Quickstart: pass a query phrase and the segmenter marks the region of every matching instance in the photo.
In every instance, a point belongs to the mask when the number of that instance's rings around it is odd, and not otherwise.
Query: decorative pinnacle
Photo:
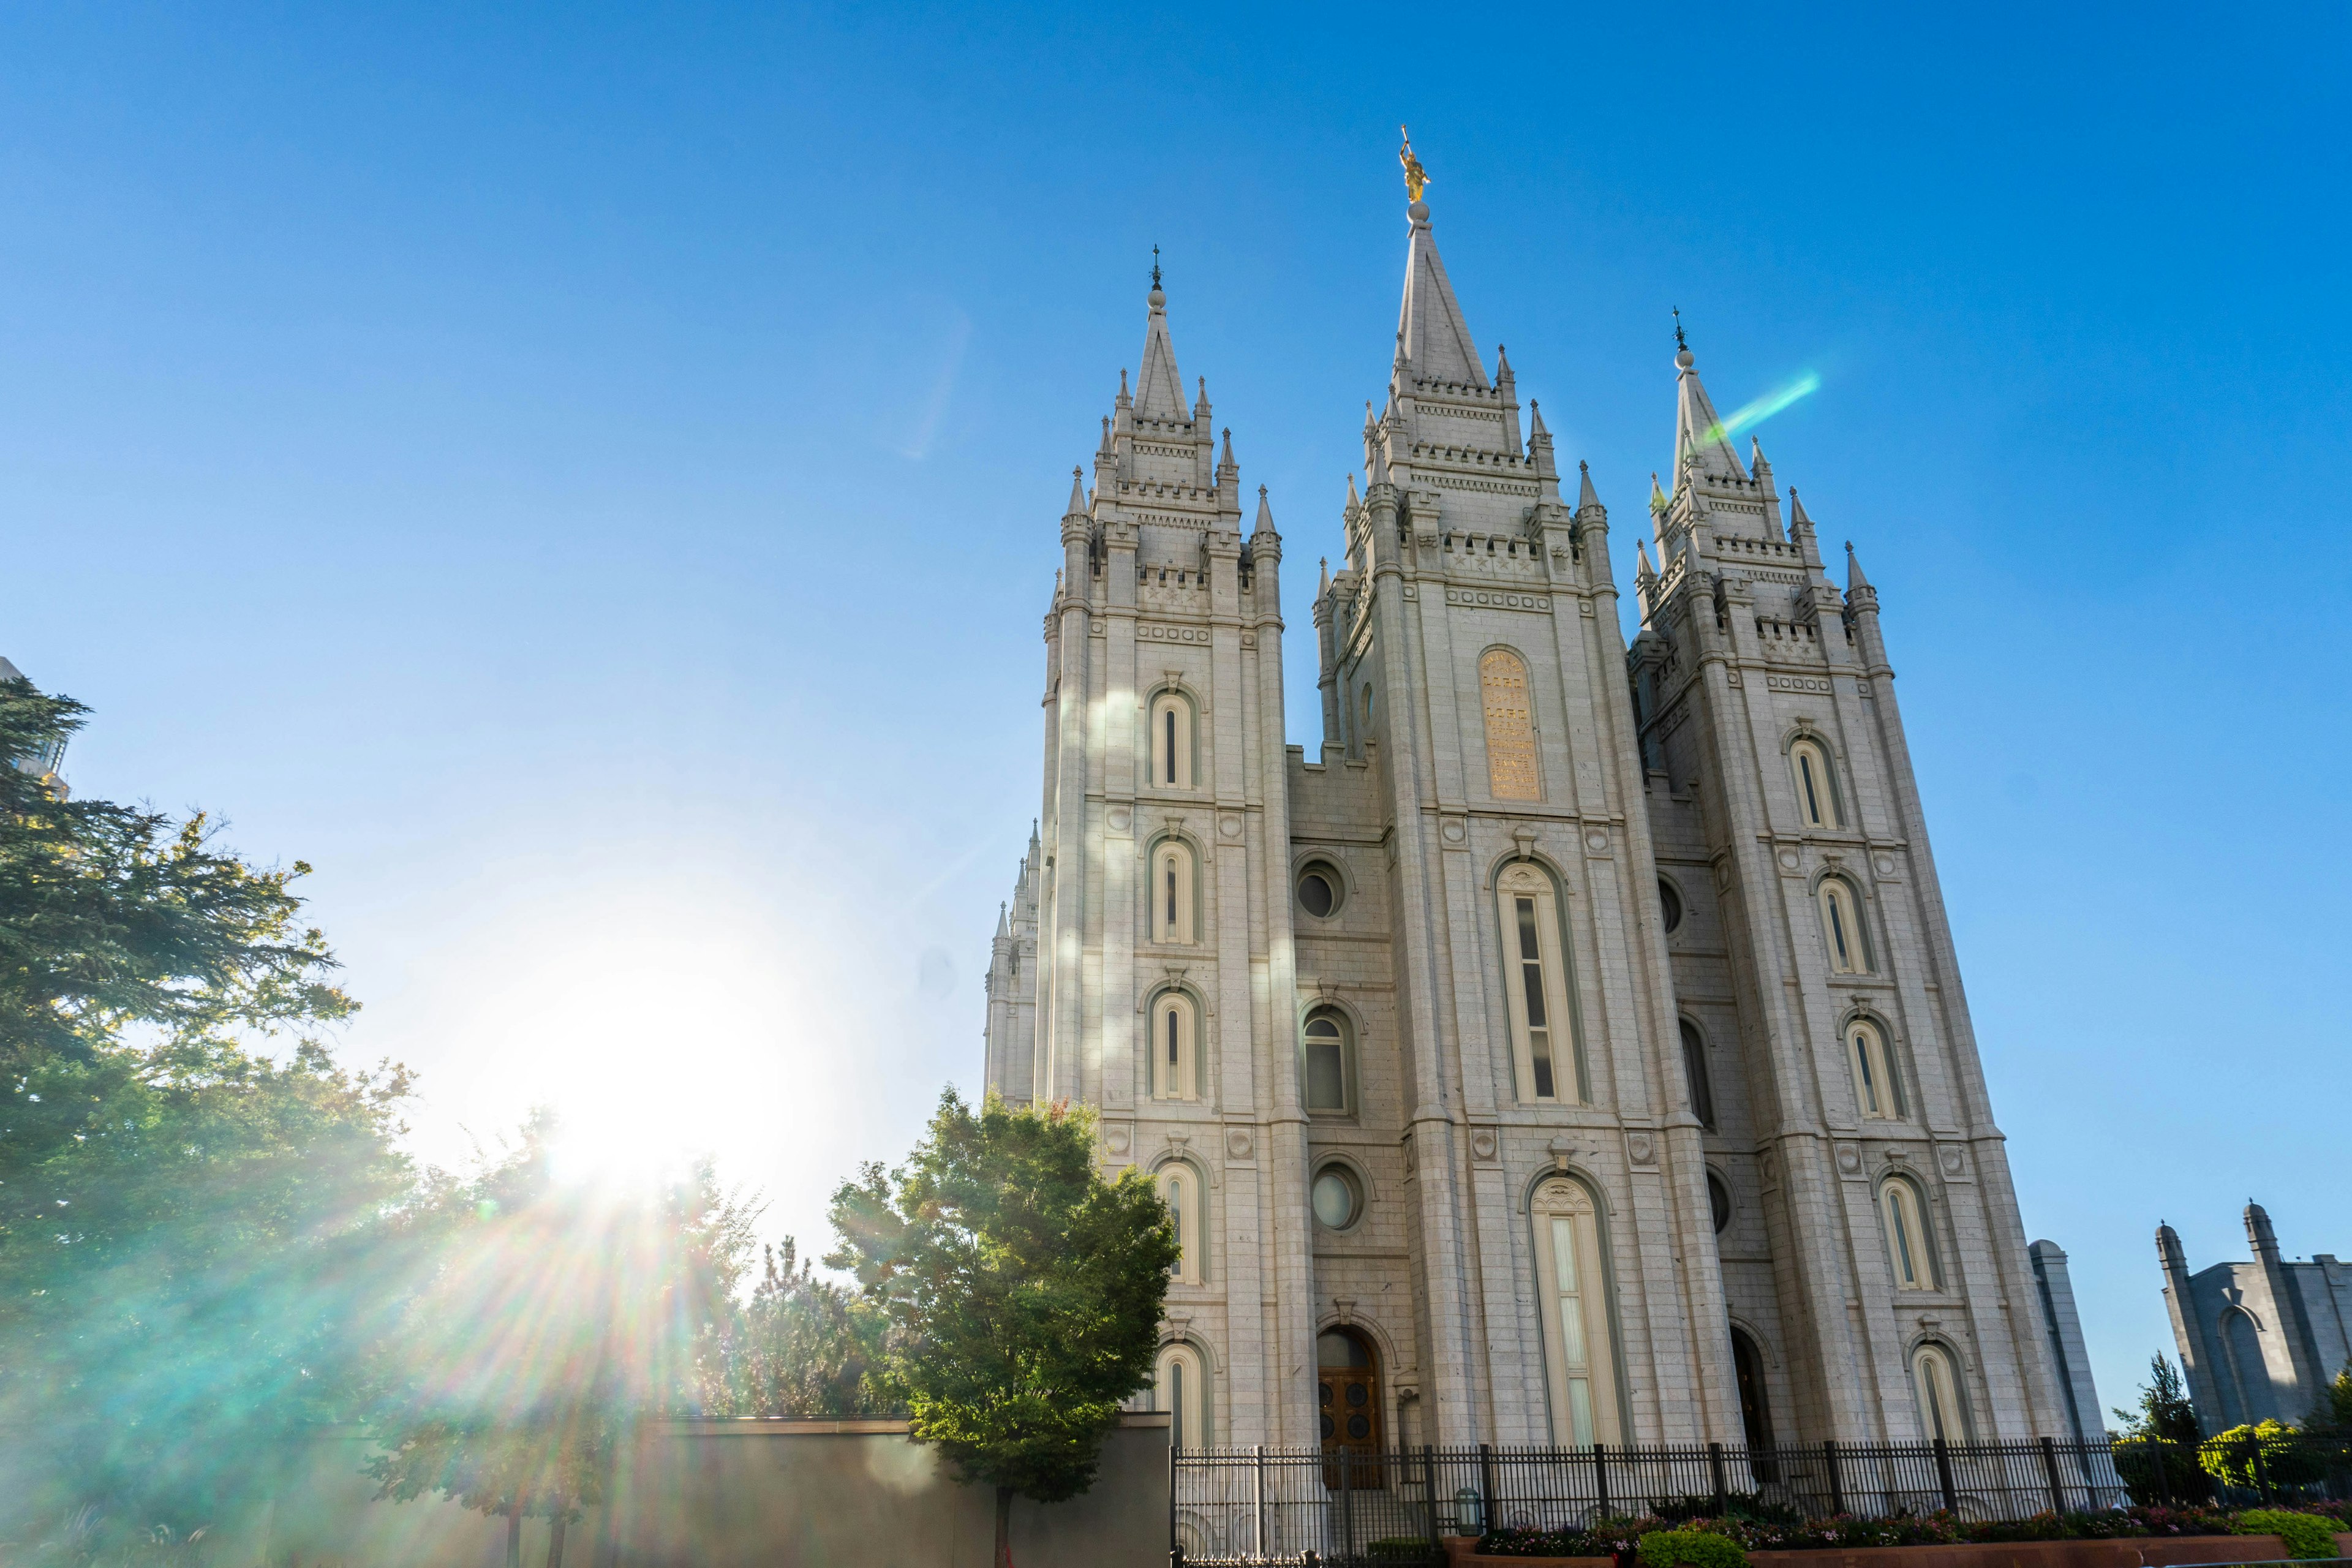
[[[1675,321],[1675,331],[1678,350],[1686,350],[1687,346],[1683,325],[1680,321],[1678,307],[1674,307],[1672,312]],[[1155,282],[1158,277],[1155,269]]]
[[[1400,130],[1403,141],[1399,153],[1410,202],[1421,203],[1425,186],[1432,182],[1412,148],[1408,131],[1401,123]]]
[[[1160,264],[1160,247],[1155,244],[1153,248],[1154,263],[1151,274],[1152,286],[1156,289],[1161,287],[1161,269]]]

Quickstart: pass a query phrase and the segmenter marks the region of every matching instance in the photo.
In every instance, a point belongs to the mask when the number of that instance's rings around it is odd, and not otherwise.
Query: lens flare
[[[1822,383],[1818,374],[1809,371],[1786,385],[1745,405],[1724,418],[1718,427],[1719,433],[1727,438],[1743,429],[1761,423],[1818,390]]]

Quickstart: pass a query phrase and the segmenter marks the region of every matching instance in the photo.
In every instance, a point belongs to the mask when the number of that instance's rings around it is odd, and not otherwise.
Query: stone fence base
[[[2274,1536],[2235,1535],[2212,1537],[2152,1537],[2123,1539],[1916,1546],[1837,1551],[1759,1551],[1748,1553],[1751,1568],[2180,1568],[2184,1565],[2275,1562],[2288,1558],[2283,1541]],[[1475,1537],[1455,1537],[1446,1540],[1449,1568],[1616,1568],[1611,1557],[1528,1557],[1477,1553]],[[2352,1533],[2336,1536],[2339,1556],[2352,1557]]]

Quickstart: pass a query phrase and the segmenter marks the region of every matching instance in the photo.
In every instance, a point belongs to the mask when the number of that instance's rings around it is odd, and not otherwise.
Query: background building
[[[1486,368],[1412,187],[1398,334],[1313,608],[1325,742],[1314,757],[1284,743],[1280,538],[1264,489],[1249,500],[1204,388],[1184,394],[1156,270],[1139,374],[1121,385],[1060,522],[1063,560],[1045,622],[1044,813],[992,952],[986,1081],[1013,1100],[1077,1097],[1101,1108],[1105,1160],[1153,1172],[1176,1213],[1186,1250],[1170,1299],[1159,1394],[1186,1443],[1623,1443],[2074,1436],[2089,1384],[2061,1380],[2053,1350],[2072,1328],[2071,1293],[2031,1260],[1977,1051],[1906,748],[1874,592],[1848,548],[1843,591],[1827,574],[1814,524],[1757,447],[1737,453],[1685,346],[1675,357],[1671,482],[1654,482],[1636,583],[1643,630],[1625,647],[1604,507],[1583,467],[1566,493],[1549,435],[1500,350]]]
[[[2266,1211],[2251,1200],[2242,1213],[2253,1261],[2219,1263],[2191,1274],[2179,1236],[2168,1224],[2158,1226],[2157,1242],[2176,1343],[2200,1423],[2207,1434],[2270,1418],[2297,1425],[2305,1419],[2335,1377],[2352,1359],[2352,1271],[2332,1255],[2317,1254],[2308,1262],[2284,1261]]]

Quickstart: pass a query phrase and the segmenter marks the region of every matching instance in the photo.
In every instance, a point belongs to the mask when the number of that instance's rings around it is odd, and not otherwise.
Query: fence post
[[[2267,1506],[2274,1501],[2273,1489],[2268,1473],[2263,1450],[2263,1445],[2258,1437],[2249,1440],[2252,1450],[2254,1473],[2263,1502]]]
[[[1605,1446],[1596,1440],[1591,1448],[1595,1478],[1597,1500],[1596,1508],[1598,1515],[1604,1515],[1608,1512],[1609,1501],[1605,1467]]]
[[[1948,1441],[1939,1436],[1934,1439],[1934,1453],[1945,1509],[1953,1514],[1958,1514],[1958,1503]]]
[[[1479,1517],[1480,1535],[1484,1536],[1495,1528],[1496,1499],[1496,1477],[1494,1463],[1494,1449],[1490,1443],[1482,1442],[1479,1446],[1480,1467],[1483,1493]]]
[[[2050,1494],[2052,1510],[2054,1515],[2063,1515],[2065,1510],[2064,1501],[2056,1457],[2054,1440],[2045,1435],[2039,1441]]]
[[[1843,1516],[1847,1511],[1843,1497],[1839,1463],[1837,1445],[1834,1439],[1823,1439],[1823,1452],[1830,1491],[1832,1517]]]
[[[2164,1463],[2164,1451],[2168,1441],[2151,1432],[2143,1441],[2143,1446],[2153,1464],[2156,1497],[2153,1500],[2172,1501],[2172,1494]]]
[[[1718,1441],[1711,1441],[1707,1446],[1713,1483],[1715,1515],[1718,1520],[1727,1515],[1728,1508],[1724,1445]]]
[[[1170,1562],[1172,1568],[1183,1568],[1182,1548],[1178,1530],[1178,1501],[1177,1488],[1179,1474],[1177,1446],[1171,1441],[1169,1469],[1169,1507]]]
[[[1352,1500],[1351,1488],[1354,1452],[1343,1445],[1336,1450],[1339,1462],[1341,1487],[1341,1508],[1343,1555],[1352,1558],[1355,1554],[1352,1519]]]
[[[1424,1444],[1423,1450],[1424,1488],[1428,1510],[1428,1539],[1433,1555],[1443,1552],[1443,1542],[1439,1519],[1433,1445]]]
[[[1260,1444],[1254,1447],[1254,1554],[1262,1558],[1265,1553],[1265,1446]]]

